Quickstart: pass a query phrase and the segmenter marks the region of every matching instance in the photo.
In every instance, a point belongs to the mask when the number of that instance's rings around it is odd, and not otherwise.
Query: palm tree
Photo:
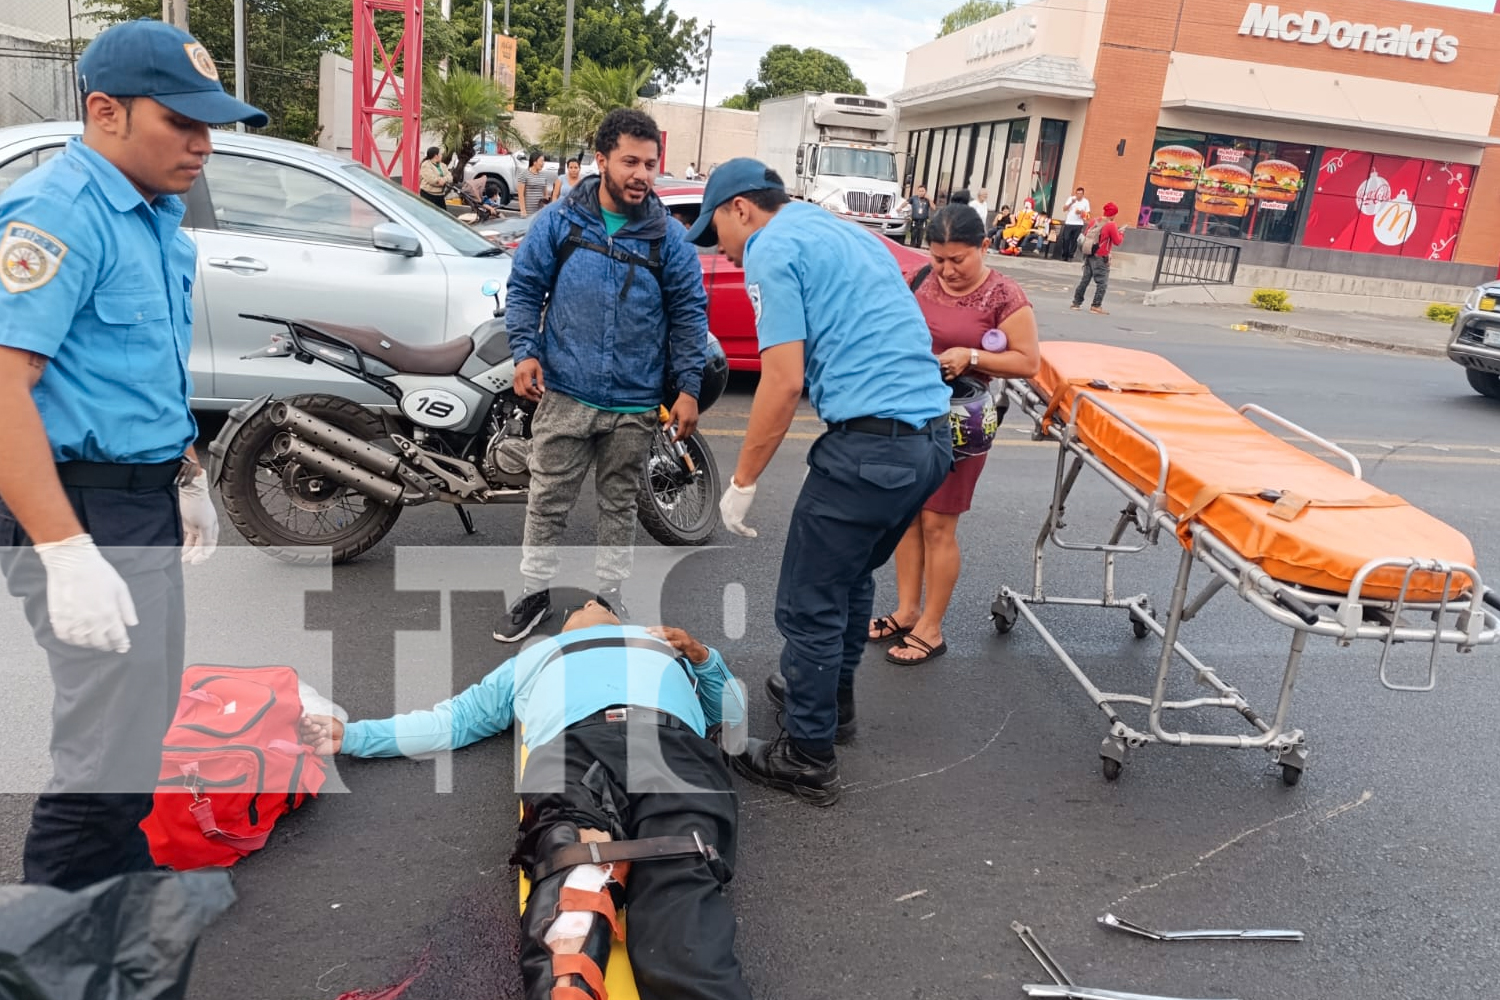
[[[455,68],[444,78],[435,72],[429,72],[423,81],[421,123],[424,133],[437,136],[445,159],[457,155],[452,174],[461,178],[466,164],[475,155],[477,138],[481,132],[492,132],[501,144],[514,148],[524,147],[528,141],[515,127],[509,109],[509,95],[496,83],[478,74]],[[402,124],[400,118],[388,118],[379,126],[383,134],[397,138],[401,136]]]
[[[615,67],[604,67],[586,57],[581,57],[573,70],[570,85],[553,103],[550,109],[558,119],[543,137],[543,145],[550,149],[570,150],[591,140],[604,116],[615,108],[639,108],[642,104],[641,91],[646,88],[653,71],[650,66],[639,67],[627,64]]]

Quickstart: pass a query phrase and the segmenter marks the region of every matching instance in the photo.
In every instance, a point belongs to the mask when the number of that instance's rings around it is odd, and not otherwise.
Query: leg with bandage
[[[583,863],[549,872],[534,881],[522,921],[522,943],[520,959],[527,1000],[607,1000],[604,979],[613,939],[621,936],[617,912],[630,862]],[[571,845],[610,842],[610,834],[561,821],[545,832],[535,842],[543,858]]]

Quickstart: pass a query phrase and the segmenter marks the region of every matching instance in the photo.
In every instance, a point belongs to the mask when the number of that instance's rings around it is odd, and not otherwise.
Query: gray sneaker
[[[511,607],[499,626],[492,634],[494,639],[500,642],[517,642],[523,639],[533,631],[538,624],[550,617],[552,610],[549,588],[522,595]]]
[[[608,610],[612,612],[623,623],[628,621],[628,611],[624,604],[619,587],[615,587],[602,590],[596,593],[595,599]]]

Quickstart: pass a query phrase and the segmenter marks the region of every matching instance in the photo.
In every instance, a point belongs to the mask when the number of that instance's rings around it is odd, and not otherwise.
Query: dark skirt
[[[978,480],[988,458],[988,452],[982,455],[963,458],[956,461],[953,468],[935,493],[931,495],[923,506],[924,510],[942,514],[962,514],[970,509]]]

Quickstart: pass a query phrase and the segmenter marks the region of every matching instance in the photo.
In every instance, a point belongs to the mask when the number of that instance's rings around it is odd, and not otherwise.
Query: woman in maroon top
[[[1029,299],[1015,281],[985,267],[984,254],[988,244],[979,216],[965,205],[943,207],[931,217],[927,232],[931,255],[931,270],[914,292],[928,324],[945,380],[965,376],[987,383],[992,377],[1028,378],[1038,371],[1040,359],[1036,321]],[[920,664],[947,652],[941,625],[958,577],[961,562],[956,533],[959,515],[968,510],[988,454],[956,456],[954,469],[926,504],[895,551],[899,604],[893,612],[870,623],[869,640],[900,639],[885,655],[892,663]],[[982,342],[986,331],[998,328],[1008,340],[1002,350],[986,350]]]

